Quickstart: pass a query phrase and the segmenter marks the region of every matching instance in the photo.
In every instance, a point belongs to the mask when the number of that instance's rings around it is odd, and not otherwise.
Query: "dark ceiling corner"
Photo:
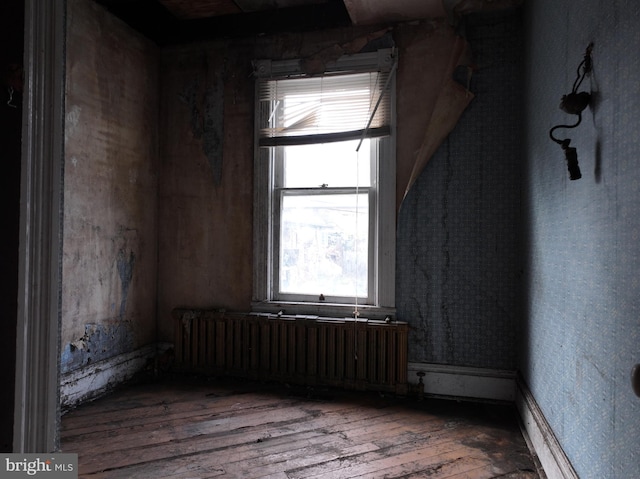
[[[330,0],[324,3],[266,10],[255,12],[232,14],[187,20],[182,20],[175,17],[157,0],[95,0],[113,14],[157,44],[163,46],[224,38],[234,38],[286,32],[297,32],[340,27],[351,25],[349,14],[342,0]]]
[[[178,22],[176,18],[162,5],[156,0],[94,0],[99,4],[103,5],[108,11],[151,40],[158,43],[166,33],[174,30]]]
[[[167,35],[168,43],[179,43],[185,41],[204,40],[212,38],[225,38],[240,37],[287,32],[297,32],[338,27],[342,26],[351,25],[350,18],[342,0],[321,4],[275,9],[256,12],[221,16],[180,22],[174,35]]]

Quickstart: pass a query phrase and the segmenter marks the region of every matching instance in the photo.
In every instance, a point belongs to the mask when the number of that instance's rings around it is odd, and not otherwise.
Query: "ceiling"
[[[95,0],[134,28],[161,45],[215,38],[247,36],[287,31],[299,31],[355,25],[386,23],[432,17],[446,16],[445,4],[465,3],[469,0]]]

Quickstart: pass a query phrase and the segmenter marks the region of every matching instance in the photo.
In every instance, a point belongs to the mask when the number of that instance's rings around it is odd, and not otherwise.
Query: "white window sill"
[[[322,317],[323,318],[354,318],[355,304],[321,303],[281,302],[276,301],[254,301],[252,304],[252,311],[258,313],[266,313],[290,315],[296,316],[301,315]],[[384,320],[388,318],[395,320],[396,309],[389,307],[380,307],[368,305],[357,305],[358,319],[363,319]]]

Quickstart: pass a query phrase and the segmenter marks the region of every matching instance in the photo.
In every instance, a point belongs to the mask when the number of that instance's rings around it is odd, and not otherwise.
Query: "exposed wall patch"
[[[121,282],[121,299],[119,313],[120,320],[123,320],[126,307],[128,294],[133,275],[133,271],[136,257],[132,250],[128,254],[122,249],[118,251],[117,266],[118,272]]]
[[[70,409],[84,402],[97,397],[107,392],[117,385],[132,378],[137,373],[143,370],[147,364],[170,349],[173,345],[165,343],[157,343],[148,345],[130,352],[124,352],[99,362],[95,362],[73,371],[63,373],[60,382],[60,404],[63,409]]]
[[[132,350],[134,346],[134,342],[131,323],[126,321],[120,321],[107,324],[86,324],[83,336],[63,346],[61,357],[61,372],[66,373]]]
[[[224,83],[222,69],[218,69],[209,76],[209,64],[205,60],[205,67],[207,77],[203,83],[199,78],[193,79],[189,84],[185,86],[179,96],[182,102],[186,104],[190,113],[190,126],[192,134],[195,139],[201,140],[202,150],[207,159],[213,175],[214,184],[219,185],[222,177],[223,155],[224,109]]]

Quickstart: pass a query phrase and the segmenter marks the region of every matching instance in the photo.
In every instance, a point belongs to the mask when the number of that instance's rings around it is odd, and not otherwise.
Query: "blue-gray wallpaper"
[[[600,1],[538,0],[526,2],[526,139],[524,153],[527,160],[526,228],[526,299],[523,317],[521,372],[580,478],[623,479],[640,478],[640,399],[631,392],[630,371],[640,358],[640,4],[635,0]],[[593,42],[593,72],[579,88],[592,93],[593,103],[584,111],[582,124],[577,129],[557,132],[559,137],[570,137],[577,150],[582,179],[570,182],[561,148],[547,137],[549,129],[556,123],[573,123],[575,119],[558,108],[561,96],[571,91],[579,63],[589,42]]]
[[[517,365],[517,341],[522,271],[519,235],[521,219],[521,176],[524,166],[521,151],[521,128],[523,93],[520,73],[522,66],[522,27],[519,11],[467,16],[463,32],[470,43],[476,68],[469,86],[475,97],[453,132],[431,160],[402,204],[398,220],[397,255],[397,307],[399,319],[408,321],[412,328],[409,342],[410,361],[514,370]]]

